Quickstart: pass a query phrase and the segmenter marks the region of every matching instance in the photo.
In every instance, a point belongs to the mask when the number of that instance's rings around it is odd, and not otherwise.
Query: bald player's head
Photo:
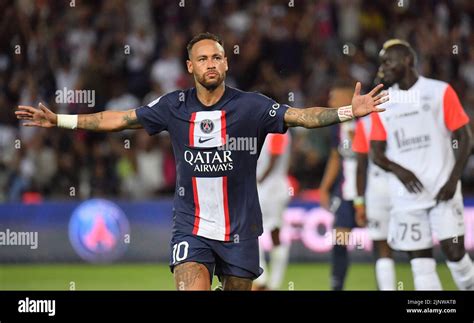
[[[416,62],[416,53],[408,42],[398,39],[390,39],[384,43],[383,47],[379,55],[381,63],[379,71],[381,74],[383,81],[386,86],[390,86],[401,81],[407,74],[410,70],[414,69]]]

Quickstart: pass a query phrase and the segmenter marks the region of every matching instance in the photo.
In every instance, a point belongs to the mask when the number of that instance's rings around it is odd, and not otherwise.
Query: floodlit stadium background
[[[167,267],[171,220],[171,201],[176,176],[170,142],[166,133],[151,138],[143,131],[102,134],[54,129],[21,128],[13,113],[18,104],[35,106],[40,101],[59,113],[93,113],[112,107],[135,108],[167,92],[192,86],[192,78],[185,72],[186,43],[196,33],[208,30],[223,37],[230,67],[226,83],[244,90],[256,90],[291,106],[326,106],[330,82],[336,79],[359,80],[367,87],[371,87],[377,67],[377,53],[387,38],[398,37],[408,40],[418,53],[418,69],[422,75],[451,82],[474,125],[474,4],[470,1],[343,1],[184,1],[38,1],[0,1],[0,232],[38,232],[38,245],[0,246],[0,289],[173,289],[173,279]],[[324,240],[332,224],[332,215],[318,207],[318,189],[329,151],[329,129],[308,130],[292,128],[293,140],[290,176],[294,190],[293,202],[286,213],[282,239],[291,245],[291,263],[282,289],[329,289],[329,245]],[[105,248],[94,249],[94,242],[77,246],[94,214],[80,215],[79,203],[93,199],[114,201],[121,211],[112,208],[104,223],[111,233]],[[351,254],[355,264],[349,270],[347,289],[376,289],[371,259],[371,244],[362,228],[357,235],[362,239]],[[472,154],[463,176],[466,211],[466,246],[472,253],[474,249],[474,156]],[[399,253],[397,269],[398,289],[413,289],[412,280],[406,256]],[[455,289],[438,249],[439,272],[444,288]],[[94,200],[90,203],[108,203],[101,200]]]

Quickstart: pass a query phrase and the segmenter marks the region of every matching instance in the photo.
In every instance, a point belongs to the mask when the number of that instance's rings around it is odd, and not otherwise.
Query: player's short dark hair
[[[202,40],[212,40],[218,43],[224,48],[224,44],[222,39],[218,36],[214,34],[207,32],[203,33],[201,33],[195,36],[191,39],[187,45],[187,49],[188,55],[189,57],[193,46],[198,42]]]

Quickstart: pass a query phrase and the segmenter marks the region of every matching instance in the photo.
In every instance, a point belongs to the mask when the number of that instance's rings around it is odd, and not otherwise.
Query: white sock
[[[269,288],[272,290],[277,290],[280,288],[285,275],[286,270],[289,256],[289,245],[280,244],[272,249],[270,253],[270,265],[271,271],[270,275]]]
[[[395,273],[395,264],[393,259],[389,258],[379,258],[376,262],[375,266],[376,276],[377,281],[379,290],[396,290]]]
[[[413,275],[414,279],[415,290],[442,290],[441,283],[436,270],[436,261],[432,258],[415,258],[410,261]]]
[[[459,290],[474,290],[474,266],[467,252],[460,261],[456,262],[446,261],[447,265],[451,272],[453,278]]]
[[[257,279],[253,281],[254,284],[260,287],[262,287],[266,286],[268,277],[266,262],[265,257],[265,251],[264,251],[262,246],[260,244],[259,246],[259,252],[260,266],[263,270],[263,272]]]

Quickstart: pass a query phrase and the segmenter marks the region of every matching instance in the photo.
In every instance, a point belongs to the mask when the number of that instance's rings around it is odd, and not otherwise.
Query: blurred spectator
[[[151,71],[151,77],[152,81],[158,83],[165,94],[166,93],[173,91],[179,88],[178,83],[184,72],[183,69],[184,62],[180,58],[178,49],[174,48],[165,48],[163,52],[163,56],[158,59],[153,65]]]
[[[450,82],[456,90],[474,126],[474,39],[472,31],[474,8],[472,1],[428,1],[296,0],[292,6],[274,0],[188,1],[181,8],[175,1],[152,0],[125,1],[121,0],[81,1],[71,8],[69,1],[0,1],[0,107],[0,200],[20,200],[25,192],[36,192],[45,198],[74,199],[102,196],[142,199],[173,193],[176,177],[171,144],[166,133],[150,138],[142,131],[113,134],[97,134],[59,130],[45,132],[32,128],[20,127],[11,110],[18,104],[36,105],[41,100],[60,113],[90,113],[110,109],[131,109],[150,102],[165,93],[192,85],[192,81],[186,70],[186,43],[196,33],[209,31],[223,36],[229,63],[227,83],[245,90],[259,91],[281,102],[300,107],[326,105],[329,84],[336,78],[357,79],[370,88],[378,65],[378,50],[387,38],[398,37],[409,40],[418,53],[418,67],[423,75]],[[310,130],[292,129],[294,136],[291,172],[295,183],[301,190],[318,188],[327,156],[327,129]],[[58,102],[55,92],[69,90],[88,90],[95,94],[95,106],[89,106],[83,102]],[[474,193],[473,156],[464,174],[464,191]]]
[[[119,78],[112,81],[111,93],[111,97],[104,107],[108,110],[121,110],[123,111],[140,106],[140,101],[132,94],[127,92],[125,81]]]
[[[137,96],[142,97],[146,94],[148,86],[148,77],[147,64],[148,64],[154,49],[154,39],[147,31],[144,26],[138,28],[128,36],[126,41],[129,46],[130,53],[127,59],[127,66],[129,82],[129,88],[132,93]]]

